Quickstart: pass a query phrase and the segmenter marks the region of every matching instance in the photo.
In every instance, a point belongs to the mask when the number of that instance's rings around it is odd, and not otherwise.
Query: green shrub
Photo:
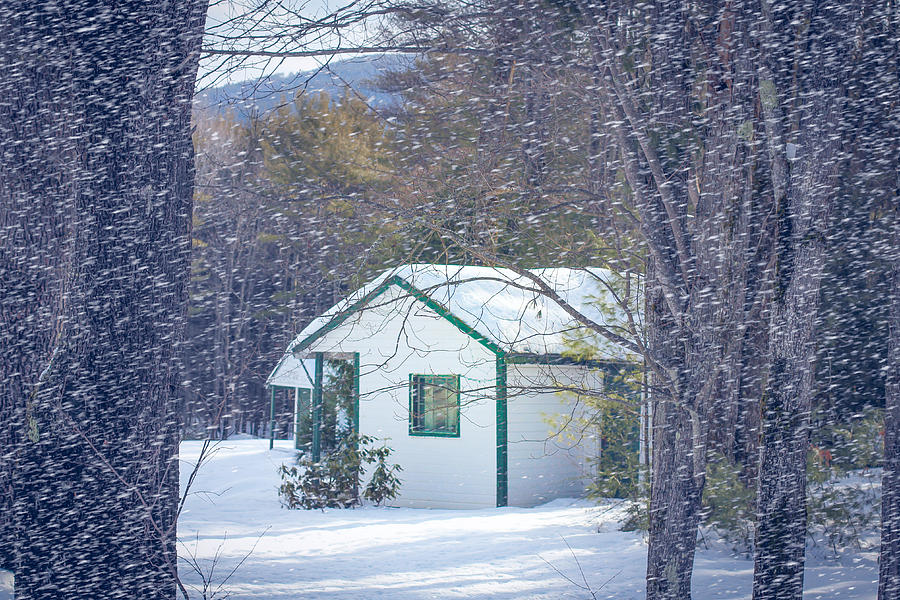
[[[870,407],[838,422],[827,414],[817,412],[813,417],[811,440],[812,449],[816,454],[816,460],[825,466],[836,469],[837,473],[842,474],[852,470],[875,468],[881,465],[883,450],[884,411],[880,408]]]
[[[600,437],[600,457],[587,459],[594,464],[596,475],[588,487],[588,498],[635,498],[641,495],[640,470],[638,447],[639,422],[636,414],[630,408],[611,402],[601,401],[600,416],[601,424],[598,428]]]
[[[649,526],[650,522],[649,515],[649,493],[642,496],[634,498],[626,507],[626,517],[619,527],[621,531],[645,533],[649,531]]]
[[[628,368],[610,367],[605,374],[604,390],[608,398],[598,398],[590,400],[593,410],[592,418],[600,444],[599,456],[587,459],[593,464],[596,475],[588,488],[588,498],[615,498],[636,499],[646,494],[642,482],[648,478],[642,477],[639,457],[640,429],[639,401],[640,389],[639,373]]]
[[[368,450],[368,456],[375,465],[371,478],[363,493],[364,498],[379,505],[386,500],[397,498],[401,482],[396,474],[403,469],[397,464],[390,465],[387,461],[391,453],[391,449],[383,445],[379,447]]]
[[[830,480],[822,483],[809,482],[807,500],[807,529],[810,540],[815,545],[820,541],[825,542],[835,558],[842,549],[862,549],[862,541],[864,533],[878,526],[880,517],[880,503],[877,492],[870,486],[847,485]]]
[[[360,504],[359,490],[361,477],[367,464],[375,464],[372,476],[363,493],[364,498],[379,504],[398,495],[401,482],[397,475],[401,467],[387,462],[392,450],[385,445],[373,447],[376,439],[369,436],[358,436],[351,434],[342,439],[332,451],[328,452],[317,463],[303,453],[298,455],[296,466],[281,466],[280,472],[282,481],[279,492],[283,506],[292,509],[348,508]]]
[[[752,551],[752,543],[755,526],[755,515],[756,493],[755,489],[746,485],[739,477],[740,467],[720,454],[713,454],[707,463],[706,482],[702,497],[701,523],[716,532],[721,538],[730,543],[735,551],[746,553]]]

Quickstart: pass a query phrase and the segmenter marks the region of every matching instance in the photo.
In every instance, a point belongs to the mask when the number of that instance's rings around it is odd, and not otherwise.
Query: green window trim
[[[409,435],[416,437],[439,437],[460,438],[460,377],[456,375],[410,374],[409,379]],[[449,389],[454,390],[455,402],[451,401],[443,407],[450,414],[445,414],[446,428],[427,427],[425,421],[427,417],[425,394],[426,386],[434,387],[440,389]]]

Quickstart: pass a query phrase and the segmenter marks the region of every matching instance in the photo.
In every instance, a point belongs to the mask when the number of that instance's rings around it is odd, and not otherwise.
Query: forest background
[[[801,597],[810,447],[826,465],[843,445],[858,449],[852,424],[862,419],[885,424],[880,597],[900,598],[900,221],[896,216],[900,184],[900,16],[896,2],[576,2],[354,2],[324,20],[305,18],[282,2],[261,4],[220,29],[203,28],[206,2],[113,7],[82,3],[59,15],[40,3],[4,6],[0,52],[8,68],[0,79],[0,126],[9,150],[1,155],[3,301],[0,305],[1,458],[0,562],[13,565],[23,597],[53,597],[121,581],[120,596],[169,597],[176,579],[174,535],[177,513],[177,416],[191,436],[256,423],[262,378],[289,337],[307,320],[388,265],[410,261],[493,264],[525,274],[527,266],[600,266],[645,277],[647,329],[631,328],[627,340],[596,323],[581,323],[643,355],[652,378],[653,438],[647,581],[647,598],[688,599],[702,493],[715,468],[726,463],[754,490],[754,599]],[[190,106],[199,56],[227,61],[368,52],[374,48],[416,54],[415,68],[383,74],[378,85],[404,99],[397,107],[374,107],[350,90],[329,97],[302,95],[270,113],[196,117],[194,134],[198,155],[195,189]],[[323,48],[333,40],[373,17],[369,48]],[[887,401],[883,420],[864,412]],[[183,344],[183,311],[188,295],[191,311]]]
[[[829,4],[772,8],[763,1],[760,13],[723,6],[681,12],[673,6],[511,5],[508,18],[438,5],[397,14],[398,39],[430,49],[410,70],[386,74],[378,84],[404,96],[398,110],[372,109],[370,117],[388,124],[368,154],[355,146],[352,160],[330,160],[331,165],[364,167],[330,182],[301,161],[301,147],[332,145],[336,136],[311,141],[340,108],[366,104],[350,90],[339,103],[301,97],[294,113],[301,116],[316,104],[327,117],[297,137],[282,133],[291,111],[283,108],[257,150],[258,162],[273,170],[268,180],[295,197],[319,195],[297,218],[316,221],[314,247],[333,246],[326,224],[354,216],[346,230],[369,237],[350,257],[397,257],[396,261],[492,264],[519,270],[533,266],[604,266],[620,273],[640,273],[647,279],[646,331],[629,330],[626,345],[644,357],[652,375],[653,463],[649,514],[648,597],[687,598],[704,485],[724,463],[756,498],[746,501],[755,548],[754,598],[799,597],[805,544],[809,448],[814,462],[869,467],[861,438],[869,439],[886,389],[894,251],[897,153],[893,146],[896,70],[888,57],[897,53],[891,6],[845,9]],[[346,279],[355,288],[366,269],[393,263],[357,262]],[[298,256],[298,267],[315,262]],[[342,296],[335,292],[319,309]],[[616,338],[601,327],[599,337]]]
[[[507,86],[480,86],[493,64],[444,56],[426,59],[378,56],[350,60],[291,77],[274,77],[275,85],[227,86],[202,92],[195,108],[195,143],[198,154],[189,325],[181,403],[182,424],[188,437],[234,433],[266,434],[270,399],[264,382],[291,338],[311,320],[383,270],[405,262],[480,264],[485,259],[466,250],[481,247],[524,267],[561,266],[585,267],[608,263],[612,253],[599,235],[609,191],[596,189],[597,158],[582,151],[591,145],[592,106],[578,101],[582,94],[563,94],[512,80]],[[882,247],[890,234],[883,209],[859,192],[842,196],[835,220],[841,224],[839,235],[829,236],[817,335],[816,420],[821,425],[849,425],[884,405],[884,367],[890,282]],[[421,203],[438,210],[441,225],[470,243],[462,245],[411,217]],[[526,129],[526,135],[498,137],[479,130],[480,118],[494,104],[503,108],[497,118],[508,131]],[[282,402],[278,406],[279,435],[287,435],[294,407]]]

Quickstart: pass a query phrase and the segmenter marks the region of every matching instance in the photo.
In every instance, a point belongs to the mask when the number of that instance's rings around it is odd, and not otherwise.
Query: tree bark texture
[[[750,202],[753,181],[752,132],[744,126],[752,117],[751,104],[743,93],[752,77],[747,25],[739,18],[741,3],[715,8],[694,23],[699,30],[686,35],[677,5],[658,3],[659,36],[672,42],[660,48],[653,61],[660,81],[651,86],[658,98],[658,114],[667,114],[666,124],[658,122],[659,136],[670,145],[682,145],[686,156],[692,147],[680,134],[692,126],[702,148],[684,167],[673,171],[656,197],[668,195],[674,211],[651,208],[642,212],[643,222],[659,230],[646,236],[648,240],[684,237],[684,251],[670,242],[667,253],[661,244],[651,263],[654,276],[659,262],[667,260],[681,285],[668,291],[684,301],[675,311],[658,293],[648,308],[651,352],[669,374],[668,390],[657,384],[652,391],[653,413],[653,452],[647,580],[647,599],[683,600],[691,597],[691,579],[710,440],[729,448],[734,445],[730,429],[737,419],[739,353],[748,303],[747,260],[758,242],[763,214]],[[702,75],[702,88],[696,89],[697,77],[684,68],[691,50],[707,52],[703,57],[716,67],[695,67]],[[693,94],[702,100],[704,126],[693,124],[689,107],[679,103]],[[663,282],[648,275],[648,286],[664,287]],[[701,39],[716,40],[712,49],[697,43]]]
[[[38,80],[61,80],[64,70],[53,61],[60,58],[61,49],[48,47],[38,28],[28,25],[35,13],[28,15],[15,2],[0,4],[0,139],[4,140],[0,148],[0,567],[13,569],[15,540],[13,514],[15,449],[28,436],[37,382],[50,357],[59,317],[60,272],[65,253],[67,184],[74,176],[60,147],[45,141],[72,134],[72,106],[65,88],[38,84]],[[48,58],[47,64],[23,60],[22,47],[31,47]]]
[[[879,562],[878,600],[900,600],[900,259],[894,256],[892,272],[891,306],[889,320],[885,408],[884,459],[882,481],[881,533],[881,548]],[[900,247],[900,224],[894,224],[894,250]],[[900,221],[900,214],[894,217]]]
[[[778,67],[760,71],[760,93],[766,126],[766,142],[769,150],[776,214],[775,255],[769,335],[768,375],[763,408],[763,436],[758,484],[753,600],[802,599],[806,530],[806,459],[809,443],[809,421],[814,390],[815,328],[819,310],[819,291],[826,253],[825,239],[829,216],[836,199],[837,177],[842,139],[843,94],[838,77],[842,43],[834,43],[832,53],[816,52],[816,44],[810,48],[810,62],[800,94],[802,108],[792,115],[786,91],[787,81],[776,73]],[[840,11],[833,7],[814,16],[811,36],[818,36],[817,43],[844,30]],[[790,125],[796,118],[797,131],[792,133]]]
[[[670,386],[654,386],[651,392],[652,406],[652,464],[647,577],[647,598],[691,598],[691,580],[706,462],[705,450],[709,421],[701,420],[704,404],[704,392],[696,386],[710,380],[701,361],[693,362],[693,369],[686,368],[685,344],[675,320],[666,310],[659,293],[652,290],[658,282],[648,279],[651,290],[648,304],[649,342],[656,357],[664,362],[678,378],[675,389],[683,393],[676,395]]]
[[[879,32],[884,60],[874,62],[872,71],[879,76],[879,86],[874,86],[873,96],[884,112],[874,114],[877,121],[875,131],[885,133],[874,137],[881,143],[875,148],[880,151],[887,177],[883,187],[892,227],[892,245],[888,258],[892,273],[885,386],[884,458],[882,482],[881,545],[879,560],[878,600],[900,600],[900,102],[900,7],[893,3],[887,16],[887,26]]]
[[[79,2],[61,7],[40,2],[8,3],[1,10],[4,69],[0,75],[0,100],[6,145],[0,188],[2,203],[19,211],[26,223],[52,223],[42,239],[29,239],[29,231],[5,235],[4,264],[16,281],[27,280],[28,261],[36,256],[51,266],[41,270],[40,288],[19,283],[4,306],[1,326],[15,335],[1,340],[4,355],[16,351],[23,355],[11,384],[2,384],[13,409],[10,450],[3,458],[13,493],[9,528],[2,532],[8,548],[10,536],[17,598],[173,598],[177,588],[175,533],[178,493],[175,353],[183,327],[189,269],[193,163],[190,116],[206,2],[186,2]]]

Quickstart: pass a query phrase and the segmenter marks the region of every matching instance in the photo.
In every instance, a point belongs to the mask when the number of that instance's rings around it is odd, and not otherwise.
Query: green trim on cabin
[[[508,505],[508,430],[507,421],[508,417],[507,404],[507,363],[505,357],[497,355],[496,360],[496,485],[496,507],[504,507]]]
[[[413,286],[399,276],[395,275],[386,280],[304,339],[290,350],[295,353],[306,349],[319,339],[345,322],[348,318],[387,290],[391,285],[396,285],[424,304],[459,330],[495,354],[496,366],[495,392],[496,400],[496,421],[495,425],[497,442],[496,457],[496,490],[497,506],[508,506],[508,441],[507,418],[507,354],[495,343],[469,325],[419,289]],[[410,435],[418,437],[460,437],[458,425],[456,434],[413,432],[410,421]],[[358,388],[357,400],[356,427],[359,432]],[[410,385],[410,415],[412,415],[412,385]],[[357,384],[359,380],[358,363],[355,361]],[[359,355],[355,353],[357,362]]]
[[[321,431],[323,400],[323,378],[324,356],[321,352],[315,352],[314,386],[312,396],[312,440],[311,457],[313,462],[319,462],[321,459]]]
[[[269,446],[269,450],[272,450],[274,446],[274,432],[275,418],[274,414],[275,410],[275,393],[277,386],[270,386],[270,427]]]
[[[543,354],[517,352],[505,354],[505,358],[508,364],[561,365],[568,365],[585,366],[593,368],[605,368],[611,364],[618,364],[627,365],[634,364],[627,361],[615,360],[581,359],[557,353]]]
[[[355,351],[353,358],[353,398],[354,406],[353,429],[358,438],[360,434],[360,353]]]
[[[432,299],[421,290],[413,286],[398,275],[394,275],[377,286],[362,298],[334,317],[330,321],[308,336],[290,350],[295,353],[302,351],[329,332],[335,329],[343,323],[353,314],[386,291],[390,286],[395,285],[430,308],[461,331],[497,355],[505,352],[495,343],[453,314],[446,308]]]
[[[429,297],[423,292],[410,284],[398,276],[391,277],[391,282],[399,287],[424,304],[453,325],[458,329],[482,345],[495,354],[503,354],[503,350],[495,343],[453,314],[443,306]]]
[[[413,374],[409,374],[409,412],[408,435],[414,437],[433,437],[456,438],[461,437],[461,381],[459,375]],[[452,379],[456,392],[455,431],[430,430],[424,429],[415,429],[414,420],[416,416],[414,398],[415,400],[415,392],[418,384],[416,380],[422,378],[422,386],[427,385],[437,385],[434,383],[429,383],[429,381]]]

